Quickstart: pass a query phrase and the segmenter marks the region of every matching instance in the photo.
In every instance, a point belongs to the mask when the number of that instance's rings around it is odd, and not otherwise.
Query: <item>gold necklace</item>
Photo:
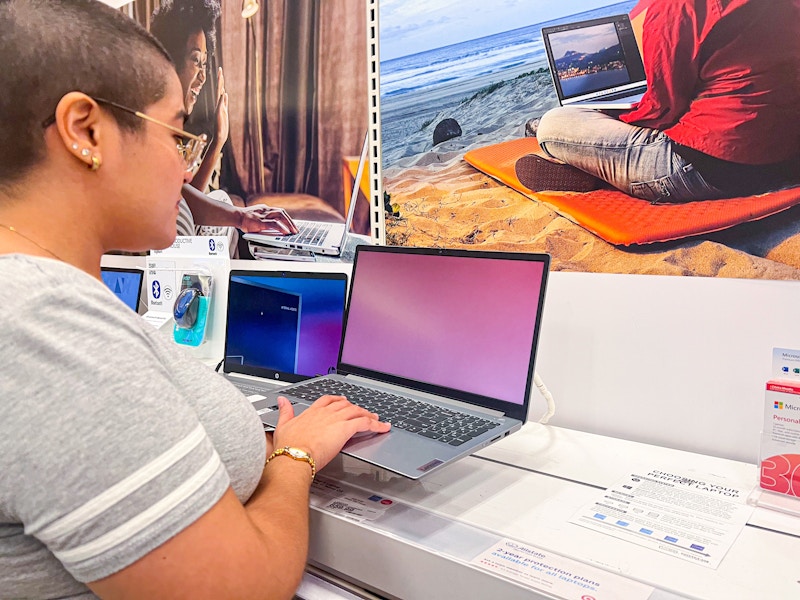
[[[0,223],[0,227],[2,227],[19,236],[31,243],[58,260],[64,262],[62,258],[47,248],[46,248],[34,240],[19,231],[14,227]]]

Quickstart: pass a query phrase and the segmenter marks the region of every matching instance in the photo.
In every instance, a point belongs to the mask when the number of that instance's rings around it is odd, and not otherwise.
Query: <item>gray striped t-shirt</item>
[[[219,500],[230,484],[242,502],[252,494],[262,473],[266,444],[261,423],[247,399],[211,369],[198,362],[122,304],[100,281],[69,265],[49,259],[14,255],[0,257],[0,369],[0,598],[92,598],[83,582],[98,580],[128,566],[194,522]]]

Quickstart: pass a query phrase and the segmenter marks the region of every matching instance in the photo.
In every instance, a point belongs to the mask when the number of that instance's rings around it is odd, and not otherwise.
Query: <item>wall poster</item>
[[[344,222],[350,202],[357,165],[368,127],[368,53],[367,0],[137,0],[121,8],[141,23],[161,41],[171,55],[184,88],[188,131],[208,134],[210,141],[205,162],[196,175],[198,187],[217,199],[240,207],[261,204],[284,208],[293,219]],[[352,231],[380,238],[379,222],[370,223],[369,172],[367,168],[359,188]],[[197,227],[196,234],[223,234],[215,227]],[[246,244],[238,243],[243,258],[248,258]]]
[[[541,35],[541,27],[629,12],[638,4],[634,0],[614,3],[607,0],[549,0],[490,3],[480,0],[432,0],[424,3],[405,0],[379,0],[381,179],[387,206],[386,239],[388,244],[547,252],[553,256],[553,270],[778,279],[800,279],[800,188],[789,186],[772,206],[768,197],[739,202],[718,199],[710,209],[711,226],[700,222],[710,216],[663,205],[650,205],[648,215],[659,227],[672,218],[678,223],[677,230],[652,243],[629,243],[631,238],[615,238],[613,228],[637,227],[631,215],[619,214],[621,192],[597,196],[604,204],[592,205],[587,194],[523,194],[467,163],[471,152],[507,142],[524,143],[526,123],[558,105]],[[560,54],[594,51],[562,44]],[[797,44],[791,45],[796,61],[800,61]],[[488,156],[502,163],[508,157]],[[794,121],[800,120],[795,102]],[[763,212],[753,221],[753,210]]]

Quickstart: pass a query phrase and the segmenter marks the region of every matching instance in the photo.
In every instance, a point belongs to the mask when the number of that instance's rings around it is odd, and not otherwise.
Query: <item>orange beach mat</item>
[[[536,138],[521,138],[472,150],[464,154],[464,160],[474,167],[524,195],[551,206],[560,214],[614,245],[627,246],[669,241],[726,229],[741,223],[757,220],[780,212],[800,203],[800,186],[759,195],[721,200],[700,201],[681,204],[652,204],[645,200],[635,198],[614,189],[602,189],[584,193],[566,192],[532,192],[521,184],[515,174],[514,165],[519,157],[540,150]]]

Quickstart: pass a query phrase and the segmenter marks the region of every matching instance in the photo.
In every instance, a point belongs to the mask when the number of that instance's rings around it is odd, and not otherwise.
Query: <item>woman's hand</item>
[[[219,149],[222,147],[228,138],[229,132],[228,95],[225,89],[224,75],[221,66],[218,70],[218,82],[217,80],[218,95],[215,112],[216,119],[214,141]]]
[[[309,452],[319,470],[329,463],[339,452],[347,441],[358,432],[386,433],[390,430],[391,424],[379,421],[377,415],[351,403],[343,396],[325,396],[321,397],[296,418],[290,401],[283,397],[278,398],[280,416],[274,435],[274,447],[292,446]]]
[[[298,232],[297,227],[284,209],[271,207],[264,205],[255,205],[238,209],[240,221],[236,226],[245,233],[254,232],[263,232],[280,235],[293,234]]]

